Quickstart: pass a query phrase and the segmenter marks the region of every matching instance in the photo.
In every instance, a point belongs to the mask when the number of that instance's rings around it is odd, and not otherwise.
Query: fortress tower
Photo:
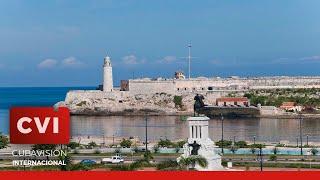
[[[109,56],[107,56],[104,58],[104,62],[103,69],[104,69],[103,74],[103,91],[106,92],[111,92],[113,89],[113,82],[112,69],[111,60]]]

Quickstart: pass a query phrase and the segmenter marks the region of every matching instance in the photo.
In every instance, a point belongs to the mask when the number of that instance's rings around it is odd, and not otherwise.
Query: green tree
[[[2,134],[0,131],[0,149],[4,149],[4,148],[8,147],[9,143],[9,140],[7,136],[3,135]]]
[[[317,155],[319,151],[315,148],[313,148],[311,149],[311,153],[313,156]]]
[[[184,144],[188,143],[184,140],[182,141],[178,141],[176,144],[177,147],[182,148],[183,148]]]
[[[149,163],[151,163],[149,162],[155,158],[153,157],[151,152],[150,151],[146,151],[143,156],[143,160]]]
[[[132,141],[128,139],[122,139],[121,143],[120,141],[120,146],[124,148],[130,148],[132,144]]]
[[[165,160],[167,161],[163,161],[157,164],[157,169],[160,170],[177,170],[179,166],[178,162],[175,160]]]
[[[239,147],[240,148],[246,148],[247,146],[247,142],[243,141],[237,141],[239,142],[235,142],[235,146]]]
[[[174,99],[173,100],[176,108],[182,108],[183,104],[182,103],[182,96],[174,96]]]
[[[80,144],[76,142],[71,142],[66,146],[71,149],[75,149],[80,146]]]
[[[190,169],[194,169],[196,164],[198,164],[200,167],[205,168],[209,165],[208,164],[207,160],[203,157],[199,155],[192,155],[186,158],[182,157],[180,158],[178,163],[180,168],[180,169],[184,169],[188,170]]]
[[[97,146],[96,142],[92,141],[89,143],[88,142],[88,147],[91,148],[93,148]]]
[[[277,159],[277,155],[273,154],[274,155],[270,155],[269,159],[272,161],[276,161]]]
[[[224,140],[223,141],[221,140],[216,142],[215,141],[215,145],[216,145],[221,148],[223,144],[223,147],[227,147],[225,148],[230,147],[231,147],[232,143],[232,141]]]
[[[164,139],[160,139],[159,143],[158,141],[158,146],[161,147],[165,147],[170,148],[175,146],[174,142],[173,144],[169,139],[162,140]]]

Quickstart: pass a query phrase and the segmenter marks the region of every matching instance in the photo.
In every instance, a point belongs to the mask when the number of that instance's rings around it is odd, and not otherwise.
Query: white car
[[[109,163],[114,164],[124,163],[124,158],[123,160],[122,156],[115,155],[117,156],[113,156],[110,158],[102,158],[101,163],[105,164]]]

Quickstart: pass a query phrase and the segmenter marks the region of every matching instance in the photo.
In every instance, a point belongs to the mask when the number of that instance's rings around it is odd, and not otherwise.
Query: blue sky
[[[0,86],[83,86],[100,84],[102,80],[102,67],[103,57],[107,54],[112,57],[115,85],[119,84],[120,80],[134,77],[157,76],[171,77],[175,70],[187,71],[187,61],[181,57],[187,56],[187,45],[190,41],[193,45],[192,52],[193,56],[197,57],[192,64],[192,76],[229,76],[233,75],[246,76],[281,75],[319,75],[320,61],[320,0],[270,0],[266,1],[246,0],[148,0],[104,0],[70,0],[66,1],[58,0],[45,1],[35,0],[0,0]]]

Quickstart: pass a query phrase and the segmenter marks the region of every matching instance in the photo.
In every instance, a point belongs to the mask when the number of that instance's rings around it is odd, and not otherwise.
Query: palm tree
[[[192,155],[186,158],[182,157],[181,157],[178,163],[178,164],[180,168],[181,169],[185,169],[189,170],[191,165],[191,169],[194,169],[196,164],[198,164],[200,167],[205,168],[208,166],[208,161],[203,157],[199,155]]]

